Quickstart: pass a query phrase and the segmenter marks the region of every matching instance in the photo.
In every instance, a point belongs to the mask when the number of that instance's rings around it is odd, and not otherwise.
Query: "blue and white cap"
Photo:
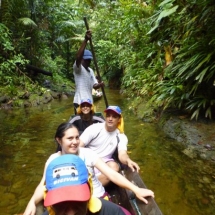
[[[92,53],[88,50],[85,49],[84,52],[83,59],[93,59],[93,57]]]
[[[121,116],[121,110],[119,106],[108,106],[108,108],[103,112],[106,112],[110,110],[114,111],[116,113]]]
[[[50,206],[60,202],[67,201],[88,201],[91,195],[90,190],[88,183],[88,171],[85,164],[83,160],[76,155],[68,154],[66,155],[62,155],[56,158],[50,162],[46,170],[46,175],[45,175],[47,194],[44,201],[44,206]]]
[[[82,99],[80,105],[84,103],[88,103],[88,104],[92,105],[92,101],[89,99]]]

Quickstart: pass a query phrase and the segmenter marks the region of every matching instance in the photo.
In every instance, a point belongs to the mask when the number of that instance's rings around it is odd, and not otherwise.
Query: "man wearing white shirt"
[[[116,171],[119,171],[119,165],[112,157],[117,148],[118,154],[118,158],[121,163],[127,165],[134,171],[139,171],[139,167],[137,163],[136,163],[130,159],[127,153],[127,147],[128,141],[127,137],[124,133],[123,118],[121,113],[121,109],[117,106],[110,106],[105,110],[106,116],[105,123],[94,124],[85,129],[85,130],[80,137],[81,142],[80,146],[84,146],[89,148],[95,151],[110,167]],[[105,176],[99,172],[97,175],[100,181],[102,182],[103,186],[108,185],[109,179]]]
[[[88,30],[85,35],[85,38],[81,46],[78,51],[77,55],[76,60],[73,66],[73,71],[75,82],[75,93],[73,102],[74,106],[75,113],[76,115],[76,110],[78,106],[79,106],[82,99],[89,99],[93,102],[92,92],[92,88],[97,89],[105,85],[104,84],[103,82],[99,83],[98,82],[94,74],[93,70],[89,67],[92,59],[93,59],[92,53],[88,50],[85,49],[85,48],[87,44],[88,40],[90,40],[92,35],[90,30]]]

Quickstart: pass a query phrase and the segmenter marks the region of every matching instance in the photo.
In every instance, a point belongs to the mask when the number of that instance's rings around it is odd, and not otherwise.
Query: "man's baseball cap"
[[[106,108],[104,112],[106,112],[110,110],[114,111],[116,113],[121,116],[121,110],[119,106],[108,106],[107,110]]]
[[[69,154],[65,155],[61,155],[50,162],[46,170],[46,175],[45,175],[47,194],[44,200],[44,204],[46,207],[65,201],[87,201],[91,198],[90,188],[88,184],[88,171],[85,164],[83,160],[76,155]]]
[[[93,59],[93,57],[92,53],[88,50],[85,49],[84,52],[83,59]]]
[[[82,99],[80,105],[84,103],[87,103],[91,105],[92,107],[92,101],[89,99]]]

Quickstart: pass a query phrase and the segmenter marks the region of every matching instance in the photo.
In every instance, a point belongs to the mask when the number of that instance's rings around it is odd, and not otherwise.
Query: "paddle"
[[[90,45],[93,57],[94,64],[96,69],[99,82],[101,81],[101,78],[99,70],[97,63],[95,54],[94,49],[92,42],[92,40],[90,37]],[[102,87],[101,87],[105,103],[107,109],[108,106],[108,103],[105,92],[103,85]],[[88,25],[86,17],[82,18],[84,19],[85,25],[87,30],[89,30],[89,25]]]

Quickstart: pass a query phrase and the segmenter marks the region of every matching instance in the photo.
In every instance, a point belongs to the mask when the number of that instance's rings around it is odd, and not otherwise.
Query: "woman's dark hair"
[[[90,111],[90,119],[86,122],[88,122],[88,126],[93,124],[93,115],[94,115],[91,109]],[[84,115],[81,111],[80,116],[82,121],[85,121],[83,118]]]
[[[60,145],[57,141],[56,138],[59,138],[60,139],[64,137],[65,133],[65,131],[66,131],[71,128],[76,128],[78,130],[76,126],[75,125],[71,123],[66,122],[61,124],[60,124],[57,129],[55,135],[55,140],[57,144],[57,147],[56,152],[59,151],[61,151],[62,150]]]

